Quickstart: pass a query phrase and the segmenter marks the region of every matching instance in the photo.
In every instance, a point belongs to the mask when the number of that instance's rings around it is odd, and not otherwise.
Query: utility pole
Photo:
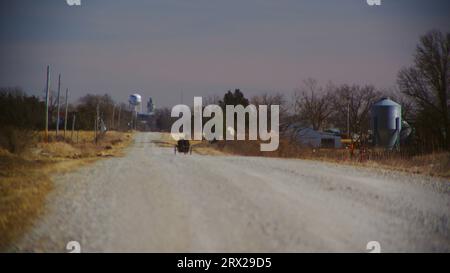
[[[71,139],[73,142],[73,137],[75,125],[76,116],[75,113],[73,114],[72,125]]]
[[[351,138],[350,135],[350,102],[348,102],[347,107],[347,135],[350,139]]]
[[[97,119],[95,116],[94,125],[94,142],[96,143],[97,128]]]
[[[95,126],[94,134],[95,136],[95,143],[97,144],[98,128],[99,112],[99,104],[97,104],[96,111]]]
[[[60,113],[60,96],[61,78],[61,74],[59,74],[58,82],[58,86],[57,103],[57,113],[56,130],[56,139],[57,139],[59,131]]]
[[[46,89],[45,108],[45,138],[48,143],[48,116],[49,98],[50,80],[50,67],[48,64],[47,69],[47,76]]]
[[[121,105],[119,105],[118,121],[117,124],[117,130],[120,131],[120,127],[121,115]]]
[[[67,125],[68,109],[68,96],[69,92],[67,87],[66,89],[66,93],[65,104],[65,115],[64,132],[64,139],[66,136]]]
[[[111,129],[114,129],[114,125],[115,113],[115,109],[116,105],[114,103],[113,108],[113,110],[111,124]]]
[[[130,124],[130,130],[133,130],[134,127],[133,122],[134,112],[134,108],[131,104],[130,102],[129,107],[131,115]]]

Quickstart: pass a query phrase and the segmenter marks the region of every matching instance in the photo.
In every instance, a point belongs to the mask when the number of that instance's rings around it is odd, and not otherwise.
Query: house
[[[287,127],[286,133],[290,138],[296,141],[303,146],[314,148],[341,148],[342,146],[341,140],[341,136],[336,132],[329,131],[325,132],[315,130],[309,127],[304,127],[298,124],[293,124]]]

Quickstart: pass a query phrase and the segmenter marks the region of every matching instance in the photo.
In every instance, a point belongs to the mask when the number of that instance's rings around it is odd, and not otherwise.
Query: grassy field
[[[228,154],[235,154],[253,156],[264,156],[290,158],[297,158],[311,160],[315,160],[366,167],[399,171],[405,172],[439,177],[450,178],[450,152],[442,152],[410,156],[406,156],[401,153],[382,153],[382,156],[375,157],[377,151],[367,151],[361,158],[359,150],[355,150],[352,157],[348,149],[313,149],[300,147],[286,140],[280,140],[279,150],[272,152],[261,152],[259,149],[259,142],[255,141],[234,141],[220,142],[215,145],[209,145],[213,148]]]
[[[51,174],[65,172],[104,157],[120,156],[124,149],[132,140],[132,133],[109,132],[95,145],[94,140],[94,133],[90,131],[79,131],[78,142],[67,139],[63,141],[55,141],[52,136],[49,143],[44,142],[44,132],[37,133],[36,141],[20,155],[13,154],[4,149],[0,149],[0,250],[7,249],[11,242],[19,238],[43,211],[46,196],[52,189]],[[56,134],[52,131],[50,136]]]
[[[388,156],[379,158],[361,158],[358,150],[355,150],[353,158],[351,157],[349,151],[345,149],[313,149],[300,147],[286,140],[280,139],[280,144],[278,150],[271,152],[260,152],[260,143],[257,141],[220,141],[214,144],[204,141],[193,141],[193,152],[200,154],[211,155],[227,155],[261,156],[287,158],[296,158],[310,160],[316,160],[365,167],[392,170],[426,175],[439,177],[450,178],[450,152],[443,152],[412,156],[408,157],[393,153]],[[169,147],[173,147],[176,141],[172,139],[169,133],[163,133],[160,145]]]

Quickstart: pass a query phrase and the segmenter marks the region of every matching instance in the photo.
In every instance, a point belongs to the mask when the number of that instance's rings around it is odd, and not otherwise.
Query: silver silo
[[[382,98],[371,107],[371,126],[373,134],[373,142],[375,146],[385,148],[391,150],[394,148],[399,148],[400,141],[401,123],[402,123],[401,116],[401,105],[395,102],[388,98]]]

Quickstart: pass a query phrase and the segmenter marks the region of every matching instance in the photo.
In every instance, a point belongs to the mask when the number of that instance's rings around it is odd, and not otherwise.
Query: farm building
[[[292,124],[287,129],[287,133],[290,137],[290,138],[295,140],[301,145],[313,148],[341,148],[342,144],[341,141],[341,137],[337,133],[317,131],[309,127],[303,127],[297,124]]]

